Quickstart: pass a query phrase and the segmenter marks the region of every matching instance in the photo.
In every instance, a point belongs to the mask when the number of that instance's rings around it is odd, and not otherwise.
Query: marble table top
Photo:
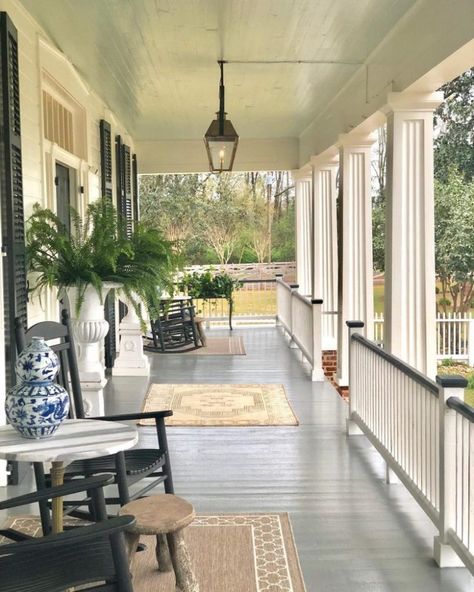
[[[0,459],[33,462],[51,462],[55,461],[70,462],[81,459],[85,459],[109,455],[131,448],[138,442],[138,430],[133,426],[116,422],[108,421],[80,419],[71,419],[63,422],[52,437],[45,439],[24,439],[12,426],[0,426]]]

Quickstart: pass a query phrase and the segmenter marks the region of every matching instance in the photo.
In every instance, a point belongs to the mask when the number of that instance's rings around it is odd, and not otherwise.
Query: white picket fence
[[[440,567],[456,566],[462,562],[474,575],[474,409],[463,403],[465,380],[456,377],[439,377],[438,382],[434,382],[359,334],[360,327],[352,327],[350,331],[349,390],[349,410],[348,433],[353,434],[363,432],[386,461],[388,470],[392,471],[407,488],[440,532],[434,543],[434,556]]]
[[[466,362],[470,365],[474,367],[474,319],[471,313],[466,314],[456,313],[440,313],[437,317],[436,322],[437,360],[450,359]],[[384,317],[383,313],[375,313],[374,318],[374,341],[379,345],[383,343],[384,337]]]
[[[324,381],[324,374],[322,366],[321,331],[321,300],[312,300],[298,292],[298,285],[285,283],[280,276],[276,279],[277,295],[277,323],[287,332],[290,347],[299,348],[305,358],[312,367],[312,381]]]

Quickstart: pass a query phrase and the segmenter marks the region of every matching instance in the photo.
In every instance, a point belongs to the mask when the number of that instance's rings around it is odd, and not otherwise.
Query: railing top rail
[[[356,333],[351,336],[352,340],[356,341],[379,356],[384,359],[403,373],[437,397],[439,396],[439,392],[438,385],[433,381],[411,366],[407,364],[399,358],[383,350],[375,343],[367,339],[360,334]]]
[[[298,299],[302,301],[310,307],[311,307],[311,298],[308,296],[303,295],[298,292],[294,292],[293,295]]]
[[[466,418],[472,423],[474,423],[474,408],[467,404],[457,397],[453,396],[447,399],[446,404],[448,407],[454,410]]]
[[[272,278],[268,279],[243,279],[237,280],[240,282],[244,284],[249,284],[253,283],[257,284],[264,283],[276,283],[277,279],[275,278]]]
[[[281,285],[283,287],[290,291],[293,289],[291,285],[285,282],[281,277],[277,276],[275,282],[276,280],[276,283]]]

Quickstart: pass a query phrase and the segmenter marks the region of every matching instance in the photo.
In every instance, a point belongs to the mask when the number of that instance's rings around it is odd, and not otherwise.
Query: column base
[[[313,368],[311,373],[311,377],[313,382],[324,382],[325,380],[325,376],[324,372],[322,368]]]
[[[150,366],[144,367],[138,367],[124,366],[118,366],[116,361],[112,370],[112,376],[150,376]]]
[[[396,474],[390,467],[387,462],[386,465],[386,483],[389,484],[400,484],[401,482],[399,478]]]
[[[463,562],[451,546],[447,544],[441,542],[440,537],[436,536],[434,539],[433,555],[436,562],[440,568],[457,567],[465,567]]]
[[[356,435],[363,435],[363,433],[359,426],[352,420],[348,418],[347,420],[346,418],[346,431],[347,435],[351,436]]]
[[[103,380],[99,382],[81,382],[81,388],[83,396],[84,408],[86,416],[87,417],[105,416],[105,409],[103,389],[107,383],[107,378]]]

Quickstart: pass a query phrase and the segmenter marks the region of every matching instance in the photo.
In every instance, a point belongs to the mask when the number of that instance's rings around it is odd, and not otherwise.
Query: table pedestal
[[[63,531],[63,497],[57,497],[52,500],[52,528],[54,535]],[[52,487],[59,486],[64,483],[64,476],[65,470],[63,461],[53,461],[51,471],[51,483]]]

